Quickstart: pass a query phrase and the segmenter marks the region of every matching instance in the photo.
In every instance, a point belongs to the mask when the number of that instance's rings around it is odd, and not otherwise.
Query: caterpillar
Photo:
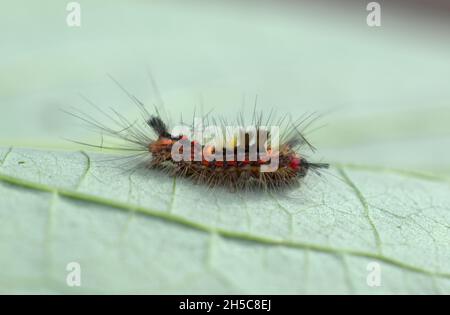
[[[161,117],[159,110],[155,106],[155,114],[150,114],[144,105],[135,96],[128,94],[141,110],[142,119],[131,122],[121,114],[113,110],[113,114],[107,113],[93,104],[97,109],[119,128],[112,128],[79,111],[67,113],[80,119],[99,130],[104,134],[124,141],[129,144],[125,146],[106,147],[102,144],[98,145],[75,141],[80,144],[107,149],[134,151],[139,152],[132,156],[144,157],[144,168],[162,171],[170,176],[187,178],[196,184],[202,184],[211,188],[220,187],[226,187],[231,191],[254,190],[282,190],[300,185],[302,179],[310,172],[320,174],[320,170],[330,167],[327,163],[310,162],[302,150],[303,146],[315,151],[315,149],[305,137],[303,131],[312,121],[311,114],[294,122],[286,115],[276,121],[272,110],[265,120],[262,112],[257,113],[255,107],[252,117],[252,124],[250,130],[243,128],[244,123],[243,114],[237,116],[239,135],[233,134],[229,137],[220,136],[216,139],[227,139],[224,143],[206,144],[193,138],[191,131],[196,128],[193,122],[189,127],[181,121],[184,132],[178,132],[170,131],[169,126]],[[268,125],[279,127],[285,126],[277,142],[274,135],[269,132],[263,133]],[[226,119],[221,119],[219,124],[222,129],[226,126]],[[208,115],[201,118],[201,122],[210,122]],[[307,124],[301,131],[300,128],[303,124]],[[218,120],[212,119],[216,124]],[[271,165],[276,160],[275,166]]]
[[[232,154],[230,159],[216,160],[207,160],[204,155],[200,160],[194,160],[196,142],[183,135],[173,135],[168,131],[168,127],[160,117],[152,116],[147,122],[157,136],[155,140],[148,143],[148,150],[151,154],[152,158],[149,164],[150,168],[165,170],[172,176],[188,177],[196,183],[209,185],[209,187],[224,186],[233,191],[241,190],[266,189],[281,189],[298,185],[300,180],[311,170],[316,172],[322,168],[328,168],[328,164],[310,162],[302,155],[295,151],[295,147],[307,144],[312,147],[302,134],[293,135],[289,140],[280,144],[279,148],[275,153],[269,145],[263,153],[257,140],[251,145],[252,135],[248,132],[244,133],[245,144],[243,144],[244,157],[241,161],[237,159],[238,151],[238,144],[234,142],[230,150]],[[191,158],[186,160],[174,161],[173,156],[173,147],[179,140],[184,140],[188,147],[192,149],[189,153]],[[277,168],[270,171],[262,171],[262,167],[270,165],[271,160],[265,160],[260,157],[270,152],[270,159],[277,155],[279,162]],[[252,161],[249,157],[253,145],[257,158]],[[197,150],[204,153],[208,151],[205,145],[201,145]],[[214,147],[210,147],[209,154],[215,154]],[[222,148],[222,155],[226,156],[226,148]],[[259,126],[256,126],[257,134],[259,133]]]

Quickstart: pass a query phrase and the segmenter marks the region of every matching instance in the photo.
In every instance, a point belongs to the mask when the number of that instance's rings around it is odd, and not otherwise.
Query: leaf
[[[358,7],[334,10],[331,6],[274,4],[255,7],[250,1],[223,1],[198,7],[189,1],[124,2],[106,6],[98,2],[82,2],[82,28],[65,27],[66,13],[60,1],[25,3],[10,1],[2,6],[6,13],[0,21],[2,32],[1,84],[0,147],[0,292],[97,293],[415,293],[450,293],[449,206],[449,99],[450,47],[444,19],[419,18],[408,10],[392,11],[382,18],[383,28],[367,28],[365,11]],[[258,107],[268,112],[274,108],[295,118],[312,110],[324,115],[327,126],[310,134],[324,162],[334,162],[330,173],[320,178],[309,175],[300,189],[281,195],[242,196],[225,192],[213,192],[148,171],[129,172],[124,160],[103,162],[114,157],[91,152],[84,153],[57,140],[61,136],[99,144],[98,133],[91,139],[64,117],[57,115],[56,107],[73,107],[95,116],[91,107],[77,96],[80,92],[105,110],[110,106],[133,121],[138,116],[128,97],[105,77],[108,72],[148,106],[158,103],[158,95],[151,90],[145,68],[150,65],[172,120],[192,117],[195,104],[203,103],[216,114],[232,116],[243,108],[253,109],[254,95],[258,95]],[[75,261],[81,265],[81,288],[66,285],[67,264]],[[380,265],[381,287],[370,287],[366,282],[374,261]],[[64,145],[68,151],[47,149]]]
[[[308,176],[301,188],[285,193],[246,194],[207,190],[183,180],[176,180],[148,170],[128,170],[122,159],[95,152],[55,151],[15,148],[0,148],[0,292],[92,293],[301,293],[450,293],[450,202],[448,178],[393,169],[337,164],[324,177]],[[81,287],[71,287],[66,284],[66,265],[75,261],[81,266]],[[380,265],[381,286],[370,287],[367,282],[372,261]]]

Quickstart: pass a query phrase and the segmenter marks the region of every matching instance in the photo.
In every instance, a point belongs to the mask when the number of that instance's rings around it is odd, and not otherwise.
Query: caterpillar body
[[[329,168],[329,164],[309,162],[302,149],[306,147],[313,151],[316,150],[304,136],[303,132],[313,121],[313,114],[293,121],[286,115],[276,120],[272,109],[263,121],[263,112],[256,113],[256,101],[252,117],[253,132],[245,131],[239,141],[228,142],[224,147],[201,144],[186,133],[179,133],[169,132],[169,126],[161,117],[159,110],[155,107],[156,114],[151,114],[142,102],[119,85],[138,107],[141,112],[142,120],[138,119],[132,122],[115,110],[110,113],[104,111],[85,98],[87,102],[94,107],[115,126],[111,127],[78,110],[69,111],[63,110],[67,113],[85,122],[91,127],[102,133],[102,144],[98,145],[71,140],[76,143],[103,149],[123,150],[137,152],[129,158],[142,158],[145,168],[165,171],[169,176],[190,178],[195,184],[204,184],[210,187],[226,187],[232,191],[251,190],[280,190],[299,185],[304,177],[311,172],[319,175],[321,169]],[[269,125],[278,126],[283,130],[276,146],[272,146],[272,142],[270,132],[266,138],[261,138],[259,131]],[[103,146],[104,135],[122,140],[126,145]],[[187,152],[186,148],[191,149],[186,158],[180,160],[174,158],[174,149],[181,142],[188,144],[175,152],[183,154]],[[211,159],[207,157],[223,152],[224,159]],[[239,127],[244,125],[244,116],[241,112],[237,120]],[[196,152],[201,152],[200,158],[193,158]],[[276,167],[271,167],[274,160],[278,161]],[[225,120],[222,119],[220,125],[225,126]],[[187,128],[194,129],[194,123]]]
[[[152,157],[149,164],[150,168],[166,170],[171,176],[189,177],[195,183],[208,185],[209,187],[224,186],[233,191],[260,189],[281,189],[298,185],[300,180],[311,170],[316,172],[322,168],[327,168],[329,164],[321,163],[312,163],[293,149],[297,146],[308,143],[302,135],[293,136],[287,141],[280,144],[279,149],[275,152],[268,147],[272,159],[276,154],[279,161],[277,168],[271,171],[262,171],[262,167],[270,164],[270,160],[259,158],[263,155],[257,142],[253,144],[256,150],[258,159],[254,160],[249,158],[252,145],[249,141],[252,135],[246,131],[245,136],[245,154],[242,160],[237,160],[238,145],[234,144],[231,149],[232,158],[228,160],[208,160],[204,156],[199,160],[194,160],[194,153],[197,143],[183,135],[172,135],[168,130],[167,126],[160,117],[152,116],[147,122],[157,136],[155,140],[150,142],[147,147]],[[177,161],[173,159],[173,146],[180,140],[186,141],[191,148],[190,159]],[[208,151],[203,144],[198,150],[204,153]],[[214,148],[210,148],[209,153],[214,154]],[[226,156],[225,147],[222,154]]]

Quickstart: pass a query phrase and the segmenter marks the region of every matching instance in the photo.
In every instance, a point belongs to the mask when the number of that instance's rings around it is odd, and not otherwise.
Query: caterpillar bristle
[[[298,186],[309,171],[319,175],[321,170],[328,168],[329,164],[308,161],[303,151],[304,146],[312,151],[316,150],[304,136],[305,129],[311,125],[316,118],[314,113],[306,115],[294,121],[287,114],[277,118],[273,109],[265,116],[262,111],[256,111],[256,104],[251,118],[252,131],[245,131],[243,139],[244,145],[234,138],[223,146],[215,146],[211,148],[186,134],[175,134],[171,131],[168,123],[162,119],[158,109],[155,115],[151,115],[140,101],[132,95],[132,100],[138,107],[144,119],[144,123],[139,124],[135,121],[130,121],[115,111],[111,115],[96,107],[103,114],[118,128],[112,128],[98,121],[79,111],[70,114],[102,132],[102,142],[100,146],[78,141],[76,143],[97,147],[111,149],[112,147],[103,145],[103,134],[113,138],[117,138],[132,146],[122,147],[120,149],[149,153],[145,168],[158,170],[174,177],[186,178],[196,184],[204,185],[209,188],[223,187],[232,191],[273,190],[282,190]],[[222,128],[228,126],[228,121],[226,117],[209,117],[209,112],[207,116],[201,117],[202,122],[217,124]],[[282,126],[283,132],[279,134],[279,144],[272,147],[276,138],[271,129],[261,136],[261,132],[269,125]],[[187,148],[195,152],[186,154],[192,159],[174,159],[173,152],[184,153]],[[237,126],[245,126],[245,116],[241,112],[237,117]],[[224,159],[209,159],[208,155],[218,154],[222,154]],[[193,159],[197,149],[201,154],[200,159]],[[179,143],[184,143],[183,150],[175,149]],[[273,160],[277,160],[277,167],[271,168]],[[194,118],[192,124],[188,129],[195,129]],[[231,152],[232,158],[226,156]],[[263,159],[265,153],[268,159]],[[253,159],[253,152],[257,158]],[[125,92],[131,97],[129,92]]]
[[[171,138],[171,135],[168,131],[168,129],[166,125],[160,117],[156,116],[152,116],[147,122],[147,123],[159,137]]]

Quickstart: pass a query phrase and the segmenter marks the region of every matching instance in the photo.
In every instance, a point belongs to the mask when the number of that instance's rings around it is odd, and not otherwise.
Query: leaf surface
[[[3,148],[1,152],[0,187],[1,291],[75,292],[226,293],[413,293],[449,293],[450,283],[450,242],[449,181],[442,178],[392,170],[336,165],[329,174],[322,177],[308,176],[301,188],[286,193],[248,194],[207,190],[183,180],[176,180],[148,170],[127,170],[120,159],[98,153],[53,151],[13,148]],[[77,261],[81,266],[82,287],[69,287],[66,283],[66,264]],[[367,283],[369,262],[379,262],[381,273],[381,287],[370,287]]]

